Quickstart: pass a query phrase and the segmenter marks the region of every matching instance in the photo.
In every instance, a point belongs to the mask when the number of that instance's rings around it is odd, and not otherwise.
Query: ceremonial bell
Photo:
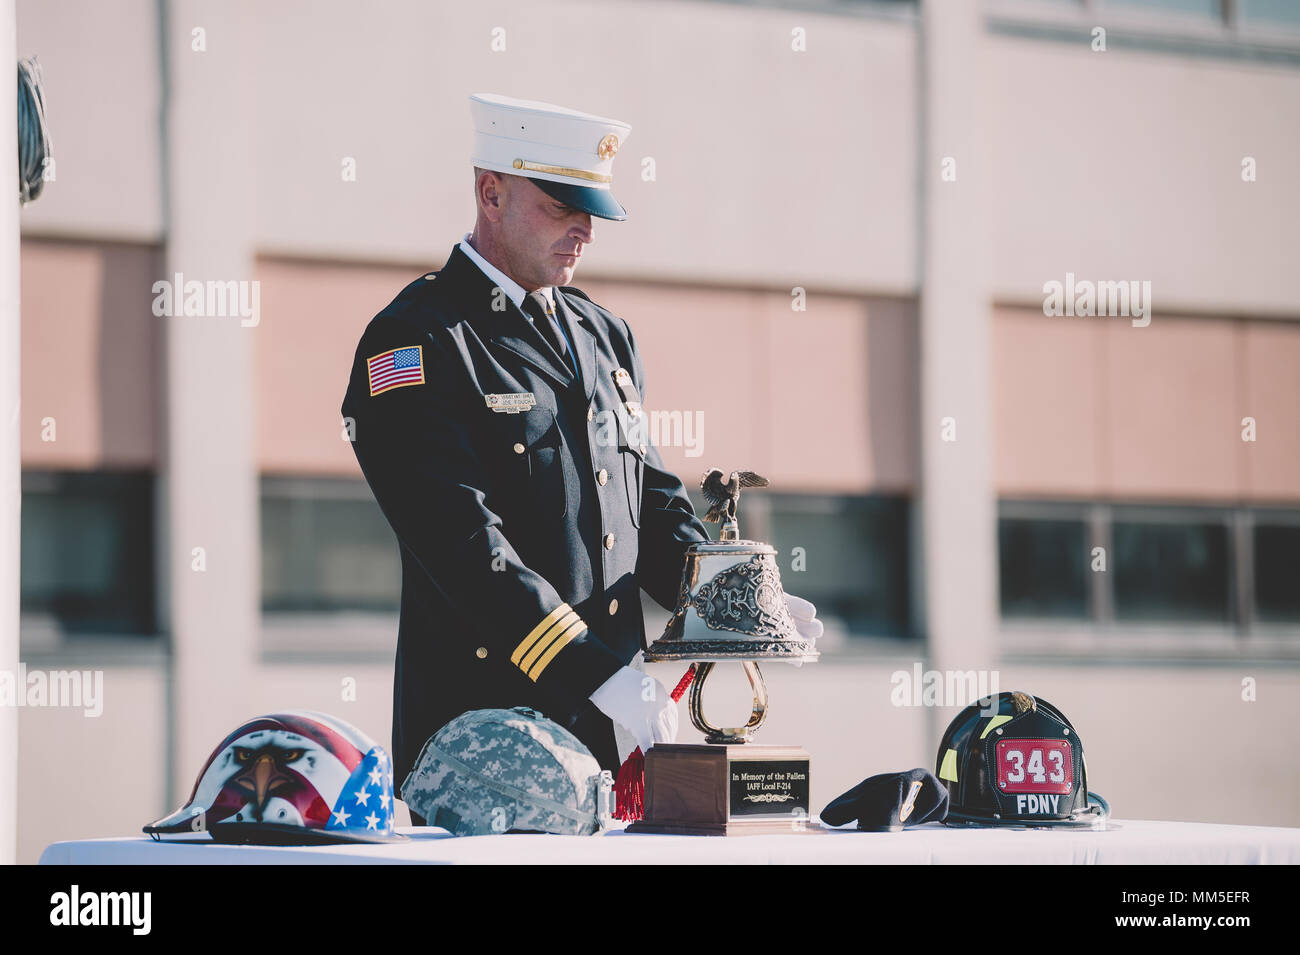
[[[740,538],[735,512],[741,487],[767,487],[767,480],[752,472],[711,469],[700,486],[711,507],[704,519],[723,523],[719,540],[689,545],[676,607],[665,633],[645,651],[646,662],[690,662],[696,667],[689,698],[690,721],[705,735],[706,744],[655,744],[645,755],[645,817],[629,826],[629,831],[726,836],[785,831],[810,832],[810,758],[802,747],[757,745],[749,741],[767,716],[767,689],[758,663],[814,661],[819,657],[813,643],[801,637],[788,609],[773,546]],[[753,691],[753,709],[746,725],[722,729],[707,723],[702,708],[703,685],[716,663],[741,662]]]
[[[800,636],[788,609],[773,546],[740,538],[736,512],[741,487],[766,487],[769,481],[750,471],[733,471],[728,478],[716,467],[705,474],[700,487],[711,507],[704,520],[722,522],[721,539],[688,546],[676,607],[663,635],[645,651],[645,662],[696,662],[689,702],[691,721],[710,743],[747,743],[766,717],[767,693],[759,662],[814,662],[819,655],[812,644]],[[753,691],[753,710],[745,727],[719,728],[707,723],[702,710],[702,688],[715,663],[742,662]]]

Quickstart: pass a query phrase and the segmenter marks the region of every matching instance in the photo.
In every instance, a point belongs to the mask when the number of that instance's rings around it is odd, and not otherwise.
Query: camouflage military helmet
[[[442,827],[456,835],[483,835],[517,830],[588,836],[604,826],[611,779],[579,738],[533,709],[518,707],[469,711],[450,721],[426,742],[413,769],[400,787],[401,798],[432,825]]]

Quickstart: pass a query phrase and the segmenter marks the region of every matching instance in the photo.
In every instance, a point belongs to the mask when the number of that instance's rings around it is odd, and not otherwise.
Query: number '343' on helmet
[[[1082,741],[1066,716],[1047,701],[1017,690],[979,699],[961,711],[950,724],[938,747],[936,773],[949,790],[950,808],[944,823],[956,826],[1007,826],[1055,828],[1105,828],[1110,808],[1103,798],[1087,790],[1086,765]]]

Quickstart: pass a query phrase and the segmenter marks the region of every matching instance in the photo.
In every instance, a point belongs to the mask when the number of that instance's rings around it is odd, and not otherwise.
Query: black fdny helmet
[[[980,699],[965,708],[950,724],[938,748],[936,773],[948,789],[951,804],[945,821],[948,825],[1101,828],[1109,815],[1109,806],[1101,796],[1087,791],[1086,766],[1082,742],[1068,719],[1047,701],[1016,690]]]

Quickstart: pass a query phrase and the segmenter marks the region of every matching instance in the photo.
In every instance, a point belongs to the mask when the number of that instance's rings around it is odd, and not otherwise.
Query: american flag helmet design
[[[201,839],[210,834],[212,841],[283,845],[346,842],[380,842],[404,840],[392,827],[395,812],[390,759],[385,749],[349,723],[320,712],[297,710],[256,717],[240,725],[221,741],[207,760],[185,805],[142,829],[157,839],[164,835]]]

